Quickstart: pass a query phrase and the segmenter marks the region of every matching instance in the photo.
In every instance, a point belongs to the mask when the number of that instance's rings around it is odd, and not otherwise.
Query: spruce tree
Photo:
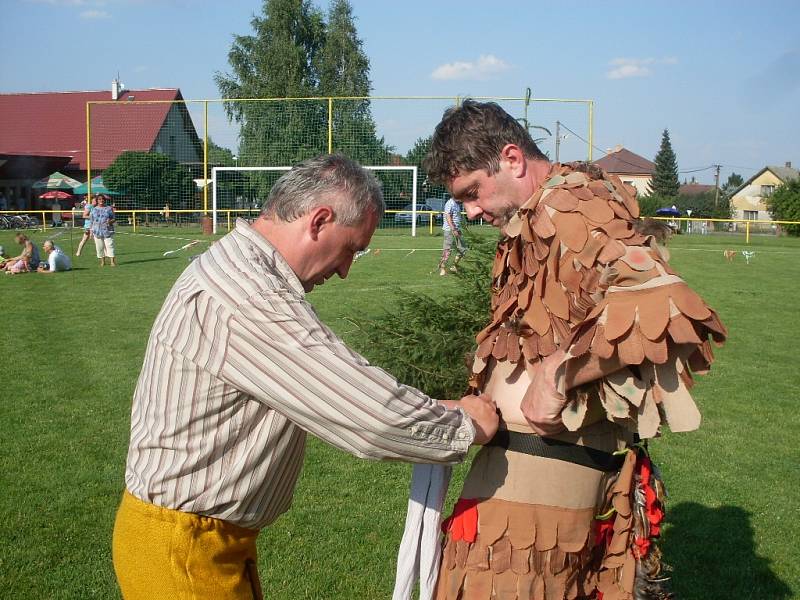
[[[223,98],[278,98],[315,96],[318,89],[317,57],[325,42],[325,26],[322,13],[307,0],[264,0],[261,15],[252,18],[253,35],[236,35],[228,57],[232,74],[215,73],[215,80]],[[322,153],[326,150],[325,107],[320,102],[298,101],[294,102],[230,102],[225,105],[228,116],[240,123],[240,142],[238,152],[241,164],[286,165]]]
[[[655,168],[652,179],[649,185],[650,189],[651,195],[658,196],[664,198],[672,198],[677,197],[680,185],[678,177],[678,171],[677,160],[671,145],[668,129],[664,129],[662,136],[661,147],[655,158]]]
[[[231,74],[215,73],[215,80],[223,98],[282,98],[340,96],[368,96],[370,92],[369,62],[357,33],[351,6],[347,0],[334,0],[330,6],[327,23],[323,14],[307,0],[264,0],[261,13],[250,21],[254,32],[250,35],[236,35],[228,56]],[[228,116],[240,124],[239,161],[241,165],[290,165],[309,157],[328,151],[328,102],[319,100],[280,101],[274,102],[230,102],[225,105]],[[391,149],[378,137],[367,100],[337,101],[333,102],[334,151],[342,152],[365,164],[386,164]]]
[[[395,289],[395,300],[387,304],[387,309],[376,317],[353,320],[354,329],[347,334],[345,339],[374,364],[385,368],[402,382],[422,390],[434,398],[457,398],[465,394],[475,345],[475,335],[490,321],[490,282],[497,241],[496,233],[476,234],[466,231],[469,252],[459,266],[458,284],[447,292],[429,295],[399,288]]]
[[[334,0],[329,9],[324,41],[316,63],[319,80],[317,95],[339,97],[369,97],[371,88],[369,60],[363,49],[363,41],[358,37],[351,6],[347,0]],[[378,138],[374,121],[371,114],[369,100],[363,99],[335,100],[333,104],[333,151],[341,152],[365,164],[376,165],[388,163],[389,149],[383,140]]]

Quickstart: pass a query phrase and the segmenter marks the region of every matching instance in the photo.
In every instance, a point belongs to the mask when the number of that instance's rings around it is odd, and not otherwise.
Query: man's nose
[[[471,204],[464,203],[464,209],[469,219],[475,219],[483,213],[482,209],[476,204],[470,203]]]

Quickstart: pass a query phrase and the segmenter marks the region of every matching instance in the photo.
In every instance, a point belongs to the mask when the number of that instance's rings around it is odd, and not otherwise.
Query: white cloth
[[[109,237],[101,238],[95,237],[94,240],[95,241],[96,253],[98,259],[106,257],[115,257],[115,252],[114,237]]]
[[[70,258],[65,254],[63,252],[59,246],[55,246],[48,256],[49,271],[66,271],[71,270],[72,267]]]
[[[419,600],[429,600],[433,598],[438,576],[441,554],[440,533],[441,513],[453,469],[449,465],[417,464],[413,467],[405,529],[398,552],[398,558],[393,600],[410,600],[416,581],[420,580]]]

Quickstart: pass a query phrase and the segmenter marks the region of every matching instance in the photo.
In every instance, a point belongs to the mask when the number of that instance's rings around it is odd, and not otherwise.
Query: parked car
[[[429,225],[432,216],[434,220],[434,224],[441,225],[443,220],[443,209],[447,199],[433,198],[426,198],[423,202],[417,204],[417,225]],[[402,212],[399,212],[394,215],[394,222],[395,226],[410,226],[412,222],[413,204],[408,204],[401,209]],[[431,212],[436,213],[431,216]]]

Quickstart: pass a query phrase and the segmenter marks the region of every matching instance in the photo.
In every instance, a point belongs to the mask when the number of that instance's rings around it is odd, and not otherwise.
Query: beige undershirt
[[[496,498],[504,500],[576,509],[595,507],[602,505],[608,481],[613,474],[559,460],[539,457],[488,446],[476,455],[462,493],[463,498]],[[526,370],[506,361],[493,361],[487,366],[488,374],[484,391],[490,394],[500,410],[505,428],[516,432],[532,433],[520,409],[520,404],[531,380]],[[575,432],[565,432],[551,437],[561,440],[583,445],[609,452],[624,448],[631,437],[618,426],[605,420],[600,420]]]

